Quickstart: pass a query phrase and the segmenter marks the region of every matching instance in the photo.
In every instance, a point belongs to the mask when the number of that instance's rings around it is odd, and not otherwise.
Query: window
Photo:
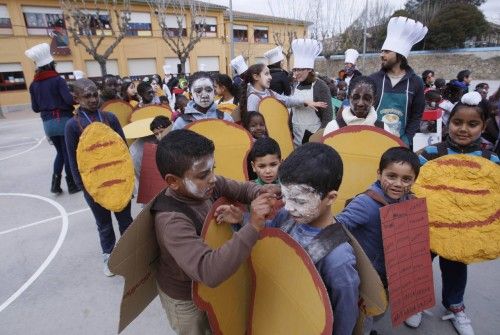
[[[197,30],[203,28],[203,36],[206,37],[217,37],[217,19],[214,17],[209,17],[201,18],[197,17],[196,19],[197,25],[196,23],[196,28]],[[203,22],[204,23],[204,27],[200,27],[198,26],[203,26]]]
[[[101,35],[102,32],[105,36],[110,36],[113,34],[109,15],[107,12],[94,10],[82,10],[84,14],[89,16],[90,20],[88,28],[80,29],[80,35]]]
[[[145,13],[131,12],[130,15],[130,20],[128,26],[127,36],[152,36],[152,31],[151,18],[150,13]]]
[[[51,36],[54,33],[61,30],[65,30],[65,24],[62,10],[55,8],[35,7],[27,6],[22,8],[27,29],[28,35],[47,35]]]
[[[73,62],[71,61],[57,61],[56,64],[56,70],[60,75],[62,77],[67,80],[74,80],[74,76],[73,73],[74,69]]]
[[[218,72],[219,70],[219,57],[217,56],[201,56],[197,58],[198,69],[199,71],[214,72]]]
[[[233,40],[236,42],[248,42],[248,31],[247,26],[239,25],[233,25]]]
[[[26,85],[22,67],[20,63],[5,63],[0,65],[0,91],[5,91],[24,90],[26,89]]]
[[[98,77],[102,77],[101,70],[100,66],[98,62],[94,60],[89,60],[85,62],[87,70],[87,75],[89,78]],[[118,64],[117,60],[107,60],[106,63],[107,74],[118,75],[119,73],[118,68]]]
[[[173,74],[179,74],[178,68],[178,64],[180,64],[180,62],[178,58],[165,58],[165,65],[169,66],[169,67],[172,71]],[[190,73],[190,66],[189,59],[187,59],[185,65],[185,73],[188,74]]]
[[[143,59],[128,59],[128,72],[130,76],[147,76],[152,75],[157,73],[156,63],[156,59],[152,58],[147,58]]]
[[[180,36],[187,36],[186,21],[185,17],[183,16],[170,15],[166,15],[165,20],[166,29],[167,31],[166,32],[170,37],[179,36],[179,20],[181,20],[182,27],[182,31]]]
[[[0,34],[3,35],[10,35],[13,33],[12,28],[12,26],[7,7],[6,5],[0,5]]]
[[[268,36],[268,28],[266,27],[256,27],[258,26],[254,27],[254,42],[257,43],[269,43]]]

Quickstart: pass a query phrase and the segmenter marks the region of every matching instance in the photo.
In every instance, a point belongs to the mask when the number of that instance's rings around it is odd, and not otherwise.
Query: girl
[[[464,154],[476,156],[481,156],[490,160],[495,163],[500,164],[498,156],[486,150],[482,150],[480,145],[481,141],[481,134],[485,128],[485,123],[487,118],[488,108],[486,103],[478,92],[471,92],[462,96],[461,101],[457,103],[451,112],[448,122],[448,137],[444,142],[424,148],[420,153],[419,158],[422,165],[431,160],[449,154]],[[451,320],[453,325],[459,334],[474,334],[471,324],[471,321],[464,312],[464,301],[463,301],[467,279],[467,265],[460,262],[448,260],[441,257],[439,258],[443,281],[443,304],[451,313],[445,318]],[[416,327],[420,324],[421,316],[422,315],[418,314],[411,317],[415,322],[412,326]]]
[[[150,79],[150,83],[155,93],[155,96],[159,98],[160,96],[164,96],[165,94],[161,87],[162,81],[160,76],[156,74],[154,75],[152,75]]]
[[[242,119],[245,119],[247,113],[251,111],[258,111],[258,106],[261,100],[267,97],[273,97],[284,103],[287,107],[302,106],[306,106],[314,108],[326,108],[327,104],[323,102],[315,102],[311,100],[305,100],[301,98],[290,97],[278,94],[275,92],[269,89],[272,77],[271,77],[269,68],[263,64],[254,64],[244,73],[242,78],[243,80],[242,87],[242,91],[239,105]]]
[[[376,94],[376,84],[372,78],[365,76],[359,76],[351,80],[349,87],[349,101],[350,105],[344,108],[341,113],[338,114],[336,119],[329,122],[325,128],[324,132],[324,136],[331,132],[343,127],[353,125],[366,125],[379,127],[389,131],[388,125],[380,121],[377,121],[377,113],[373,105]]]
[[[238,86],[234,85],[230,77],[224,74],[217,74],[214,79],[214,82],[216,95],[222,97],[217,101],[217,105],[224,104],[232,104],[237,105],[239,98],[239,93]]]
[[[267,129],[264,118],[262,114],[258,112],[248,112],[243,120],[243,124],[244,128],[248,130],[255,140],[263,137],[267,137],[268,135]]]
[[[121,87],[121,97],[122,95],[124,101],[127,102],[134,108],[136,107],[139,101],[139,96],[138,98],[136,86],[134,82],[130,80],[125,80]]]

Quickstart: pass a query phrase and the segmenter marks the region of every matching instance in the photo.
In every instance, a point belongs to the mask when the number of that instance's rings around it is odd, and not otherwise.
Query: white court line
[[[23,125],[28,122],[38,121],[42,121],[41,120],[40,118],[29,118],[27,119],[11,121],[0,122],[0,128],[7,128],[10,126],[18,126]]]
[[[36,141],[32,141],[28,142],[20,143],[16,144],[0,146],[0,149],[16,147],[23,146],[28,144],[32,145],[30,144],[35,144],[38,142]]]
[[[60,215],[38,221],[18,227],[6,230],[0,232],[0,236],[3,235],[16,231],[28,228],[42,224],[48,222],[58,219],[63,217]],[[90,208],[86,208],[78,210],[68,213],[66,214],[69,216],[84,212],[90,210]]]
[[[5,157],[1,157],[0,160],[1,161],[14,157],[15,157],[33,150],[37,148],[42,143],[45,138],[45,136],[38,140],[39,141],[35,145],[25,150],[18,153],[13,154]]]
[[[44,261],[31,277],[13,294],[4,302],[0,306],[0,313],[6,308],[13,302],[39,277],[52,261],[54,259],[62,245],[67,234],[68,228],[68,214],[62,205],[55,201],[51,199],[44,197],[36,195],[31,194],[15,193],[0,193],[0,196],[15,196],[33,198],[48,202],[56,208],[60,213],[62,220],[61,230],[57,241],[54,247],[50,253]]]

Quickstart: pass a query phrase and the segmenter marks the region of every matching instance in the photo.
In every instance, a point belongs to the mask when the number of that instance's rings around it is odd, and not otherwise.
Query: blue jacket
[[[353,249],[349,243],[342,243],[316,264],[316,268],[320,274],[327,289],[333,310],[334,314],[334,335],[351,335],[355,326],[358,314],[359,287],[360,281],[356,266],[356,258]],[[322,229],[304,224],[294,224],[289,235],[303,247],[307,246],[311,241]],[[266,222],[266,227],[279,228],[283,226],[288,222],[293,219],[288,212],[283,208],[278,213],[273,220]]]
[[[50,120],[59,117],[72,117],[73,105],[73,98],[70,92],[67,84],[65,80],[59,76],[58,76],[39,81],[33,81],[29,89],[31,97],[31,101],[33,112],[40,113],[43,121]],[[59,114],[52,112],[55,110],[59,110]]]
[[[196,110],[194,101],[189,101],[185,109],[184,114],[188,115],[192,115],[196,121],[200,120],[209,119],[217,119],[216,106],[214,102],[206,113],[202,113]],[[172,130],[182,129],[189,124],[183,119],[182,115],[177,118],[172,127]],[[229,113],[223,113],[224,120],[228,121],[233,122],[233,120]]]
[[[380,214],[379,210],[381,205],[370,197],[364,193],[355,197],[344,209],[341,213],[336,216],[337,221],[344,225],[354,236],[360,244],[375,268],[381,277],[382,281],[386,283],[386,277],[385,262],[382,237]],[[409,199],[408,195],[396,201],[386,196],[382,190],[380,182],[378,181],[371,185],[370,189],[383,196],[388,203],[398,203]]]

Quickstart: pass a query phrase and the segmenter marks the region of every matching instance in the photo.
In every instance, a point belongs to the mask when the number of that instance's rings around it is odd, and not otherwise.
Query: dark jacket
[[[38,81],[33,81],[29,89],[31,99],[31,103],[33,111],[41,114],[42,121],[45,121],[64,116],[71,117],[73,109],[73,98],[70,92],[67,84],[64,79],[57,75],[50,78]]]
[[[270,89],[274,91],[279,94],[282,94],[287,96],[291,96],[291,87],[290,78],[288,72],[280,68],[271,68],[270,71],[272,78],[270,85]]]
[[[412,68],[408,67],[405,75],[393,88],[391,82],[391,81],[384,69],[370,75],[375,81],[377,86],[377,93],[376,100],[373,107],[377,108],[381,97],[383,81],[385,77],[385,86],[384,91],[388,93],[406,93],[407,82],[409,79],[409,88],[407,106],[407,120],[404,133],[408,138],[411,144],[415,133],[419,130],[420,122],[425,106],[424,87],[422,79],[420,76],[416,75]]]

